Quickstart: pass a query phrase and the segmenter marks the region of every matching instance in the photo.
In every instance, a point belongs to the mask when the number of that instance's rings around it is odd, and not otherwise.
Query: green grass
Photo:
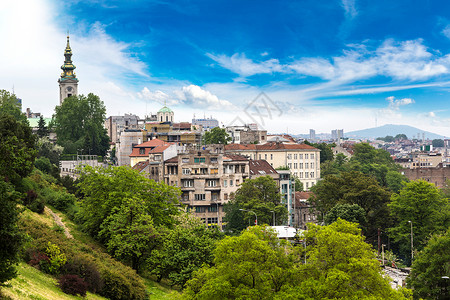
[[[57,285],[56,279],[49,275],[45,274],[34,268],[24,263],[18,264],[18,276],[8,282],[8,286],[2,288],[3,295],[11,298],[12,299],[32,299],[36,300],[59,299],[63,300],[66,299],[107,299],[105,298],[88,292],[86,297],[74,296],[63,293]]]
[[[158,283],[147,278],[144,278],[146,287],[147,287],[147,291],[150,296],[151,300],[157,299],[155,300],[164,300],[171,299],[171,293],[176,291],[165,286],[163,285]]]

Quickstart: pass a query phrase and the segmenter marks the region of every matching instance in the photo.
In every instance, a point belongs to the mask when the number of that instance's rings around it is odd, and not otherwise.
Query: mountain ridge
[[[445,138],[444,136],[420,129],[409,125],[403,125],[387,124],[382,126],[353,131],[348,132],[343,134],[345,137],[358,138],[363,138],[374,139],[380,137],[384,137],[388,135],[392,136],[396,136],[398,134],[404,134],[410,139],[414,138],[418,138],[418,134],[420,135],[418,139],[422,139],[424,133],[425,135],[425,139],[441,139]]]

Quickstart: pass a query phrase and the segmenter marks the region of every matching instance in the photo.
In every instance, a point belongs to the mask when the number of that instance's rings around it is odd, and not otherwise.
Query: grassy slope
[[[43,273],[25,263],[21,263],[18,267],[18,276],[9,282],[10,286],[1,289],[3,294],[14,299],[91,299],[107,299],[97,295],[89,293],[86,298],[72,296],[64,293],[58,288],[56,279],[49,275]],[[63,214],[52,208],[52,210],[60,216],[65,224],[69,229],[74,238],[81,243],[87,244],[86,246],[95,244],[99,248],[104,248],[88,235],[78,230],[76,225]],[[172,290],[148,279],[144,279],[146,287],[151,299],[170,299],[169,295]],[[45,213],[41,215],[34,213],[29,210],[25,210],[22,214],[23,217],[29,217],[52,227],[56,225],[55,224],[52,217]]]

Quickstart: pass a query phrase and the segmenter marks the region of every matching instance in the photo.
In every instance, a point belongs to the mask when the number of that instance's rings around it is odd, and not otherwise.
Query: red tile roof
[[[250,170],[250,175],[268,175],[277,174],[277,172],[267,161],[263,160],[250,160],[249,164]]]
[[[248,161],[249,159],[243,156],[239,155],[227,155],[223,157],[224,160],[229,159],[232,161]]]
[[[139,162],[132,167],[132,169],[137,170],[140,172],[142,172],[149,164],[149,160],[145,160],[147,161],[143,161]]]
[[[142,148],[154,147],[162,145],[167,144],[167,142],[157,139],[152,139],[154,140],[147,141],[138,145],[137,145],[133,147]]]
[[[158,139],[154,139],[149,141],[148,141],[133,147],[132,152],[129,156],[130,157],[145,157],[149,155],[149,153],[161,153],[171,145],[174,143],[168,143]],[[144,149],[144,153],[141,153],[140,149]],[[166,148],[161,148],[161,147],[165,147]]]
[[[175,157],[165,160],[165,163],[178,163],[178,158],[176,155]]]

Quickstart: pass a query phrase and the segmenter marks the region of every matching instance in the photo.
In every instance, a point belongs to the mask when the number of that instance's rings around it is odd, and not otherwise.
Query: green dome
[[[159,110],[158,113],[172,113],[173,111],[169,108],[166,106],[165,106]]]

